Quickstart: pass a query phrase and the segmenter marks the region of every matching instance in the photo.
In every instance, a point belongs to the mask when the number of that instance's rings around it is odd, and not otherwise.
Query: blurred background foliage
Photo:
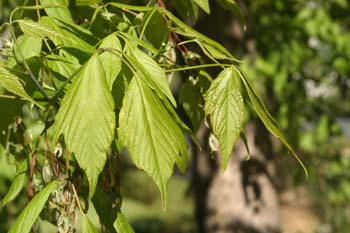
[[[350,3],[346,0],[264,0],[238,1],[246,20],[247,30],[243,31],[238,15],[227,17],[228,12],[224,9],[213,11],[211,16],[206,15],[191,1],[173,0],[173,8],[190,24],[202,29],[206,27],[207,34],[221,42],[237,56],[244,60],[241,66],[253,81],[284,132],[298,151],[310,172],[310,180],[304,181],[302,168],[293,160],[276,141],[276,153],[282,155],[277,157],[278,189],[279,193],[289,190],[297,190],[301,187],[306,191],[301,195],[309,197],[307,206],[318,219],[318,225],[311,231],[307,229],[298,232],[342,233],[350,232],[350,53]],[[127,166],[122,176],[123,209],[126,216],[131,221],[137,232],[195,232],[192,201],[188,195],[190,182],[188,178],[174,177],[169,186],[169,200],[167,212],[162,211],[160,196],[152,181],[144,174]],[[27,199],[26,190],[23,190],[21,196],[14,202],[0,209],[0,232],[5,232],[13,222],[16,215],[23,207]],[[15,165],[11,158],[5,156],[0,146],[0,198],[4,197],[15,174]],[[25,1],[18,0],[1,0],[0,5],[0,23],[6,22],[12,9]],[[211,7],[215,10],[216,6],[214,1],[210,1]],[[130,1],[123,2],[138,4],[143,1]],[[202,24],[208,20],[212,20],[212,24]],[[6,109],[1,109],[0,120]],[[218,21],[220,17],[226,17],[223,21]],[[294,232],[288,228],[284,232]],[[299,219],[300,223],[306,219]]]

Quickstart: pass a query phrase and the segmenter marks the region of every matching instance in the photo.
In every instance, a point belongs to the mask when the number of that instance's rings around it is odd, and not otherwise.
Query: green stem
[[[207,68],[214,67],[222,67],[222,68],[231,66],[233,64],[204,64],[206,65],[201,65],[191,66],[179,68],[165,70],[166,73],[176,72],[181,71],[197,69]]]

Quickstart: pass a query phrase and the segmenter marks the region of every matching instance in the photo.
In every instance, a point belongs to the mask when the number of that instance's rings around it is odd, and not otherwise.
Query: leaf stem
[[[0,98],[4,98],[13,99],[17,99],[17,97],[15,96],[8,95],[4,94],[0,94]]]
[[[76,202],[81,213],[84,214],[85,214],[81,206],[79,199],[79,197],[75,188],[74,184],[70,185],[72,186],[72,191],[73,189],[74,196],[76,200]]]
[[[165,70],[166,74],[167,73],[182,71],[196,69],[208,68],[213,67],[228,67],[232,65],[233,64],[207,64],[203,65],[200,65],[190,66],[179,68]]]

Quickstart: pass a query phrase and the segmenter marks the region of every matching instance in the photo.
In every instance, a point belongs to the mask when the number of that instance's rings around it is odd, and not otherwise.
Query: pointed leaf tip
[[[89,197],[92,198],[97,184],[99,174],[102,172],[106,159],[106,154],[109,149],[114,136],[115,120],[114,105],[113,98],[108,86],[105,76],[104,70],[97,55],[93,55],[76,76],[72,84],[68,87],[55,120],[55,139],[57,140],[60,134],[64,135],[68,148],[74,153],[79,164],[86,173],[90,186],[89,193]]]
[[[218,76],[212,83],[209,89],[205,95],[205,114],[209,117],[213,132],[218,139],[220,147],[221,157],[221,166],[222,170],[225,170],[232,151],[235,144],[242,130],[244,121],[244,106],[239,77],[234,67],[229,67],[221,72]]]

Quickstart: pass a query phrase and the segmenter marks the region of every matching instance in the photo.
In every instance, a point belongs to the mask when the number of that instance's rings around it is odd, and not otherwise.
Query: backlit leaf
[[[121,61],[121,56],[120,51],[121,53],[122,49],[119,39],[113,34],[104,39],[100,45],[99,48],[111,49],[113,51],[107,51],[99,55],[99,57],[103,65],[106,75],[106,80],[108,84],[110,90],[112,89],[113,85],[114,82],[121,69],[122,66]]]
[[[106,160],[106,153],[109,149],[114,135],[115,122],[115,118],[113,98],[111,94],[105,77],[105,73],[101,63],[97,55],[93,55],[90,59],[78,73],[69,87],[61,103],[61,106],[56,116],[55,127],[55,139],[57,140],[60,134],[64,134],[67,145],[70,151],[75,153],[76,158],[81,168],[83,168],[87,176],[90,185],[89,196],[91,199],[95,190],[99,175],[102,170]]]
[[[38,193],[33,198],[22,211],[16,221],[12,226],[9,231],[9,233],[28,233],[30,232],[32,227],[46,203],[52,191],[57,188],[58,182],[59,181],[53,181]]]
[[[194,0],[195,3],[200,7],[208,14],[210,14],[210,11],[209,0]]]
[[[85,233],[98,233],[98,232],[93,224],[90,220],[87,215],[83,214],[83,225],[82,232]]]
[[[119,117],[119,126],[118,135],[123,145],[127,148],[134,163],[138,168],[144,170],[147,174],[151,176],[158,186],[161,193],[164,207],[166,206],[167,194],[167,184],[173,172],[174,163],[177,161],[182,162],[179,156],[185,156],[187,159],[187,146],[182,131],[164,106],[162,101],[146,83],[143,79],[135,76],[129,85],[128,90],[124,98],[123,105]]]
[[[47,6],[56,5],[61,7],[49,7],[45,8],[45,11],[48,16],[56,18],[62,20],[70,22],[74,22],[71,14],[68,8],[69,4],[69,0],[40,0],[41,5],[49,5]]]
[[[77,6],[92,5],[98,3],[102,2],[100,1],[102,0],[77,0],[75,1]]]
[[[257,92],[254,87],[250,80],[240,71],[238,71],[238,73],[244,85],[247,92],[249,98],[257,114],[271,134],[272,134],[282,142],[292,154],[302,167],[304,170],[306,178],[307,176],[308,178],[308,172],[305,166],[296,153],[283,134],[280,129],[275,120],[270,114],[267,109],[265,105],[257,93]]]
[[[143,52],[136,48],[132,48],[132,52],[130,56],[132,60],[132,64],[135,68],[139,76],[154,90],[160,98],[165,99],[164,96],[166,96],[171,103],[176,107],[176,102],[171,92],[168,81],[167,81],[165,72],[155,61]]]
[[[196,41],[202,48],[206,48],[204,52],[209,52],[211,57],[218,59],[225,59],[234,61],[238,61],[237,59],[233,57],[231,53],[224,47],[219,43],[200,33],[189,26],[183,22],[175,16],[170,12],[163,8],[159,8],[160,11],[167,15],[167,16],[177,27],[173,29],[173,31],[186,37],[192,39],[196,39]]]
[[[226,169],[227,164],[234,146],[243,128],[244,116],[244,105],[241,91],[239,75],[237,71],[234,67],[229,67],[221,72],[218,76],[212,83],[209,89],[205,95],[205,114],[209,116],[214,135],[216,136],[219,142],[221,154],[221,166],[222,170]]]
[[[118,233],[134,233],[134,231],[130,224],[129,224],[127,220],[121,212],[118,212],[117,215],[117,217],[114,223],[114,227],[117,232]]]
[[[19,20],[17,21],[20,26],[21,30],[23,31],[23,33],[34,37],[42,39],[49,38],[53,40],[56,39],[64,39],[68,40],[68,38],[64,38],[66,37],[62,34],[53,29],[46,26],[38,23],[31,20]]]

